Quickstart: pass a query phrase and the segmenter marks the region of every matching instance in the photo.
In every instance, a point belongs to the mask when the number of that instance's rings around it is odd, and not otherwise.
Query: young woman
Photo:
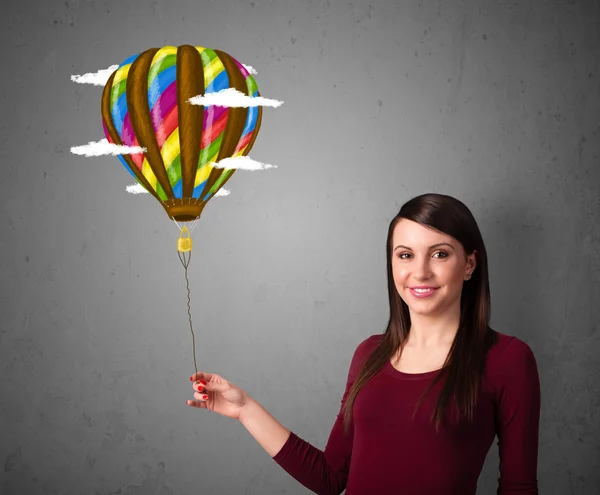
[[[487,257],[480,231],[469,209],[461,202],[447,195],[425,194],[408,201],[390,223],[386,246],[390,319],[385,333],[373,335],[359,344],[352,359],[341,409],[323,452],[285,428],[248,394],[218,375],[204,372],[192,376],[195,400],[186,403],[238,419],[282,468],[314,493],[327,494],[374,495],[474,495],[486,455],[497,435],[500,457],[498,495],[537,494],[537,464],[540,405],[540,388],[536,361],[530,347],[520,339],[494,331],[489,327],[490,303]]]

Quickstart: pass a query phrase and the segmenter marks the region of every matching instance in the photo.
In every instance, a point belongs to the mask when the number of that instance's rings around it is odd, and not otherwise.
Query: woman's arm
[[[533,353],[527,344],[515,337],[507,346],[502,357],[502,371],[498,390],[497,421],[496,429],[498,437],[500,464],[500,475],[497,495],[538,495],[537,471],[540,407],[540,384],[536,361]]]
[[[240,421],[249,432],[266,451],[272,458],[276,455],[287,441],[291,432],[280,423],[259,403],[251,398],[243,408],[240,414]]]

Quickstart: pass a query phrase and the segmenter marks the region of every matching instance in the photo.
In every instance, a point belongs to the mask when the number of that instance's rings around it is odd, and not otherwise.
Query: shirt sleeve
[[[496,430],[498,438],[500,465],[500,474],[497,495],[538,495],[537,464],[539,436],[540,401],[540,385],[537,364],[533,353],[528,344],[514,337],[507,345],[502,357],[496,416]]]
[[[344,491],[348,480],[354,433],[354,421],[350,420],[347,435],[344,431],[343,418],[343,408],[352,385],[357,376],[363,355],[363,347],[362,343],[356,350],[351,363],[345,390],[341,402],[341,406],[324,451],[318,449],[292,432],[286,442],[281,449],[273,458],[280,466],[299,482],[313,492],[322,495],[338,495]]]

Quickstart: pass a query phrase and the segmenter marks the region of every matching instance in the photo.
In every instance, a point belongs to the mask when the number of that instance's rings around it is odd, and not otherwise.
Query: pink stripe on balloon
[[[121,135],[121,140],[125,146],[133,146],[133,144],[136,139],[133,129],[128,111],[124,119],[123,124]]]
[[[212,106],[205,107],[203,125],[203,131],[213,125],[213,122],[219,120],[222,116],[228,109],[228,107],[217,106],[211,105]]]
[[[122,133],[121,138],[123,145],[128,146],[139,146],[138,140],[133,131],[132,125],[130,120],[129,113],[127,113],[124,120]],[[130,154],[131,158],[140,171],[141,171],[144,158],[144,153]]]
[[[155,132],[160,128],[166,116],[173,108],[177,102],[177,92],[176,81],[174,81],[161,93],[151,110],[151,117]]]
[[[247,78],[249,74],[249,73],[243,65],[235,59],[234,60],[234,61],[242,74],[244,75],[244,78]]]

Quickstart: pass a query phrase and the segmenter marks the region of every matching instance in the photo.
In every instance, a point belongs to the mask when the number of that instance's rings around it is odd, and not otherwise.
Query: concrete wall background
[[[218,373],[247,391],[296,434],[322,449],[338,412],[351,355],[360,341],[384,330],[388,315],[384,247],[387,225],[404,201],[424,192],[450,193],[468,204],[478,221],[489,253],[494,328],[525,340],[535,352],[541,376],[542,410],[539,464],[540,494],[600,494],[599,412],[600,190],[599,148],[600,80],[600,5],[593,1],[500,2],[487,0],[398,2],[334,1],[28,1],[4,1],[0,25],[2,47],[0,173],[0,364],[0,492],[4,494],[260,494],[309,492],[277,466],[238,422],[186,406],[193,366],[183,270],[174,249],[177,231],[151,196],[130,196],[124,189],[132,180],[115,157],[83,158],[69,153],[70,147],[101,139],[100,88],[72,83],[69,75],[101,70],[149,47],[189,43],[222,49],[258,70],[257,79],[262,95],[286,101],[280,109],[265,109],[262,129],[251,156],[280,168],[256,173],[239,171],[227,185],[232,195],[211,201],[195,231],[190,280],[200,370]],[[479,494],[495,494],[498,458],[494,443],[479,482]]]

